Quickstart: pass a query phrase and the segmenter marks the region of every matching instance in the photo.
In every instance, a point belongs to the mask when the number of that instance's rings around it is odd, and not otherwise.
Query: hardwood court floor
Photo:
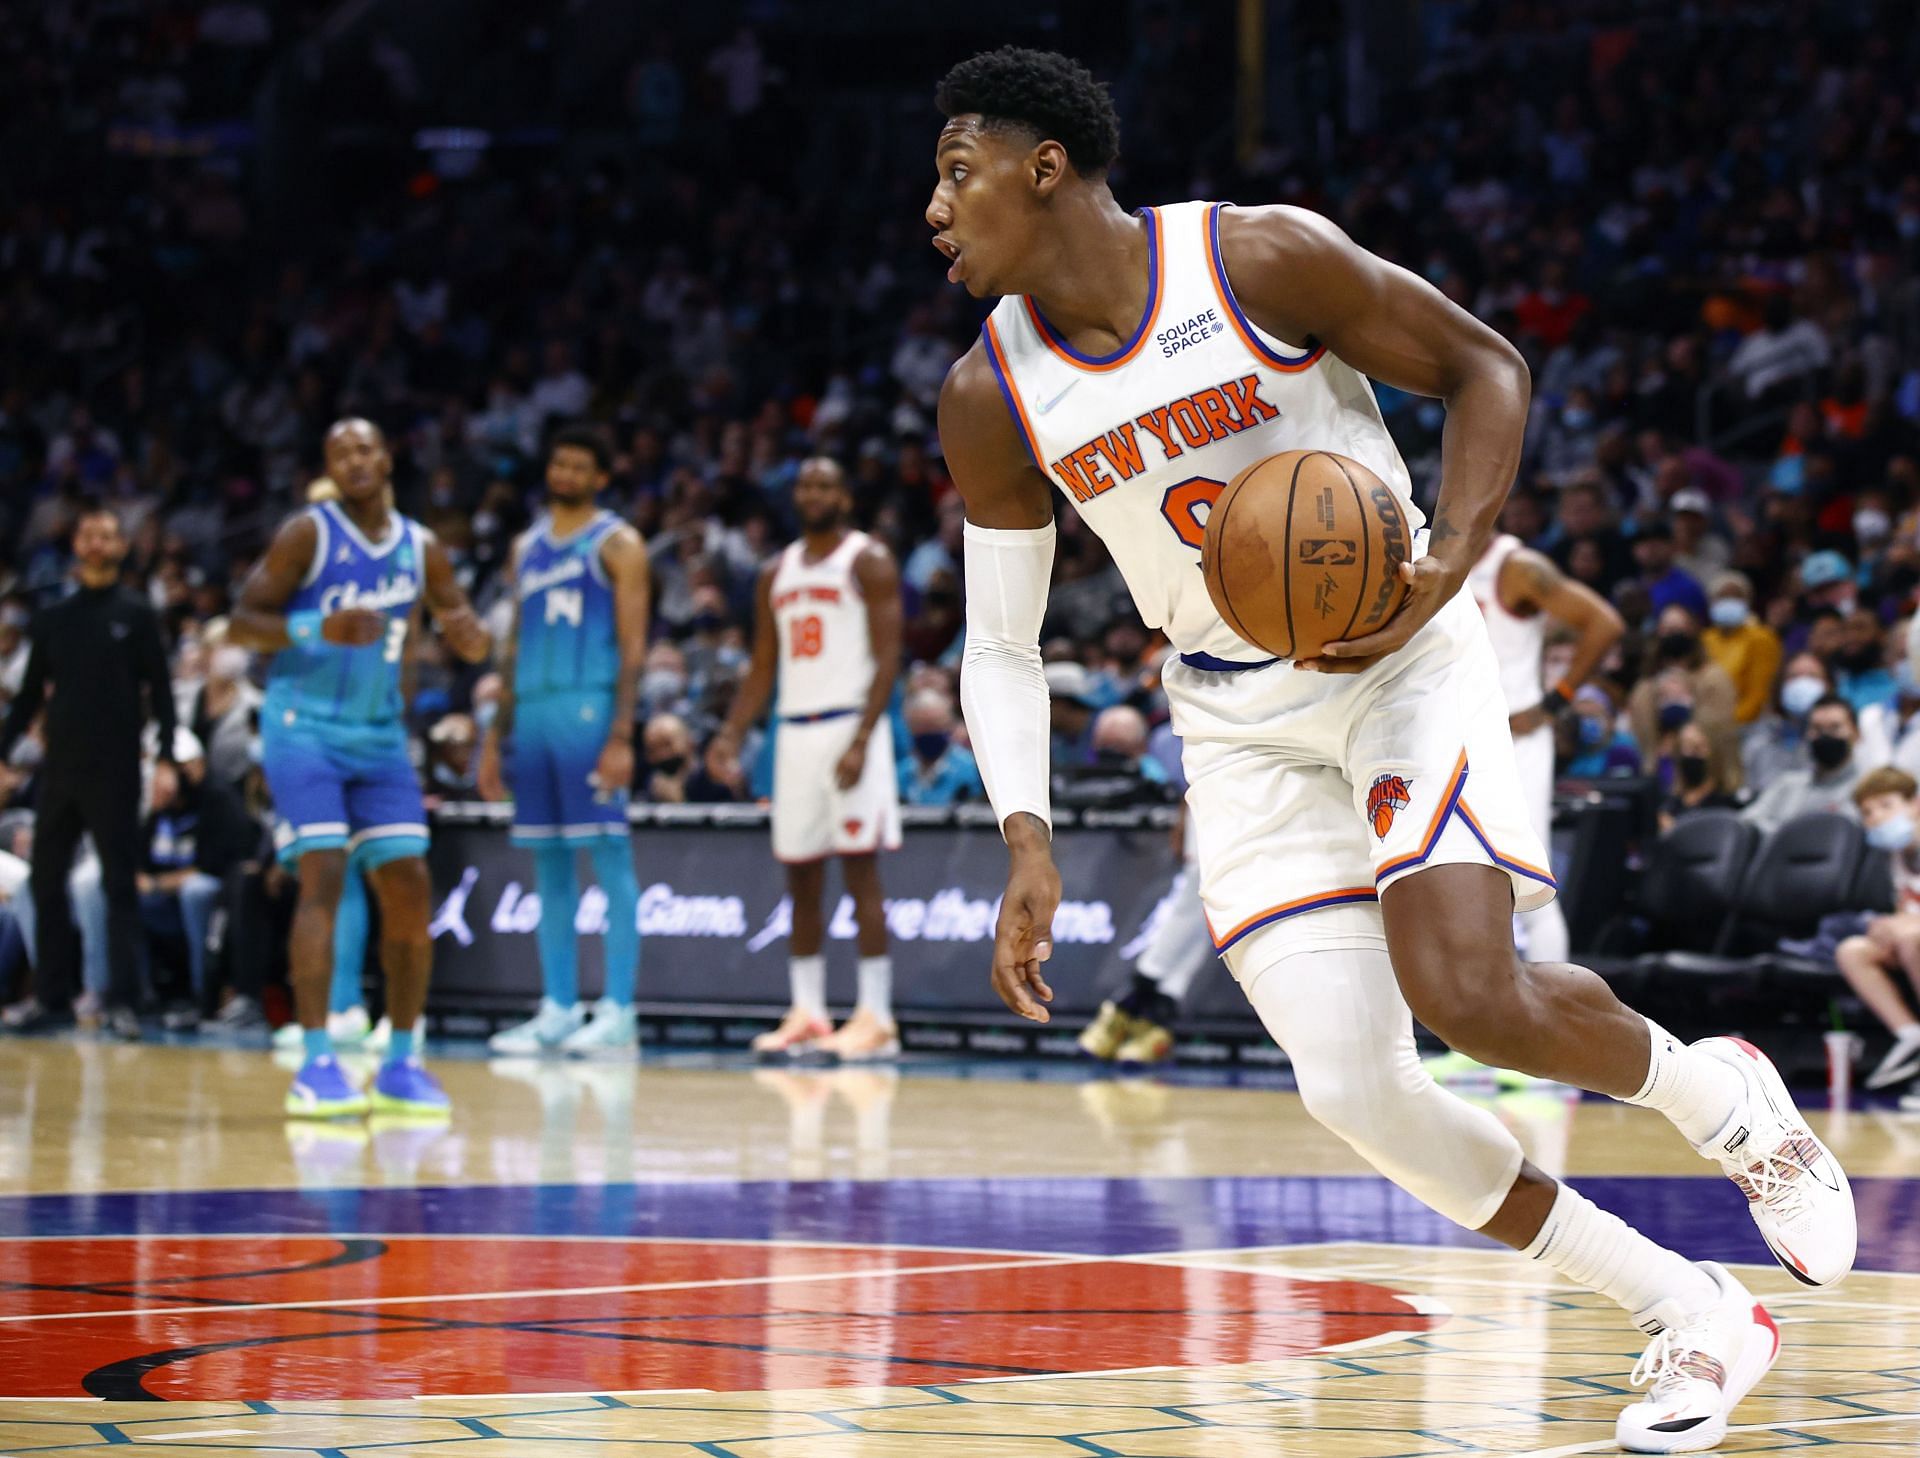
[[[642,1067],[441,1061],[457,1109],[452,1125],[289,1126],[277,1114],[287,1075],[258,1050],[0,1042],[0,1455],[152,1446],[186,1454],[706,1455],[710,1458],[1348,1455],[1605,1452],[1641,1340],[1616,1310],[1447,1225],[1369,1174],[1283,1091],[1116,1082],[999,1064],[804,1073],[653,1054]],[[1738,1197],[1646,1112],[1530,1091],[1494,1103],[1536,1159],[1687,1253],[1732,1261],[1780,1320],[1787,1347],[1722,1451],[1920,1452],[1920,1120],[1875,1111],[1814,1117],[1856,1179],[1863,1228],[1860,1268],[1838,1291],[1805,1291],[1766,1261]]]

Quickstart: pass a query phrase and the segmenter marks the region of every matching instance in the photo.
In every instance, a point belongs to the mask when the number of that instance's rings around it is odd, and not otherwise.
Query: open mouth
[[[947,278],[950,283],[959,281],[961,250],[958,245],[943,237],[935,237],[932,241],[935,248],[950,260],[950,266],[947,272]]]

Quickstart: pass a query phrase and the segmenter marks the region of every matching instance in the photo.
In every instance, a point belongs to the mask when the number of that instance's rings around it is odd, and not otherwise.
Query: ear
[[[1037,145],[1030,157],[1030,173],[1036,193],[1044,199],[1050,196],[1073,171],[1063,144],[1053,140],[1046,140]]]

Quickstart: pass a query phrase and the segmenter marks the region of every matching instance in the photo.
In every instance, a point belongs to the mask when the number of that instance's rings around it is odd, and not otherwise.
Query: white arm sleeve
[[[1049,699],[1039,645],[1055,550],[1055,526],[1034,529],[989,529],[967,522],[964,528],[966,635],[962,662],[961,699],[973,753],[1000,824],[1022,811],[1037,816],[1051,828],[1049,781]]]

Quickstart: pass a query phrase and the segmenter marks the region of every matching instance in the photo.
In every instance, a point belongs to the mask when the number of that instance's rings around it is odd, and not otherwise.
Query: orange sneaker
[[[792,1056],[812,1050],[813,1046],[831,1038],[833,1031],[830,1021],[794,1007],[786,1016],[777,1028],[753,1039],[751,1046],[754,1055],[768,1057]]]
[[[897,1026],[891,1022],[884,1022],[869,1012],[856,1010],[841,1028],[822,1041],[819,1051],[837,1056],[842,1062],[851,1063],[889,1060],[899,1057],[900,1047]]]

